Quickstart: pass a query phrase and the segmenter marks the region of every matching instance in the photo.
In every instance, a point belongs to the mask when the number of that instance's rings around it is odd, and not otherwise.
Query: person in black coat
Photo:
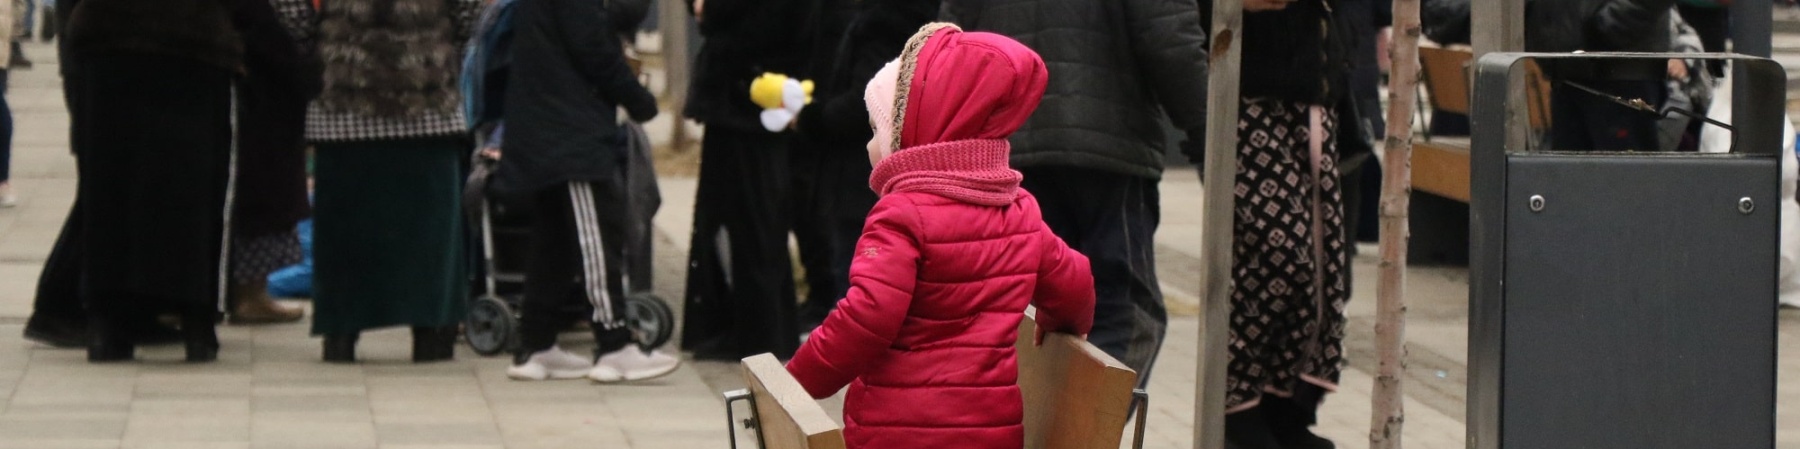
[[[1631,109],[1567,84],[1576,83],[1622,98],[1641,99],[1659,108],[1668,94],[1663,79],[1614,79],[1590,68],[1572,64],[1544,66],[1546,76],[1559,82],[1551,91],[1551,147],[1558,150],[1653,151],[1659,149],[1657,116]],[[1525,50],[1535,52],[1667,52],[1671,47],[1670,18],[1675,0],[1559,0],[1530,2],[1526,9]]]
[[[66,49],[79,61],[72,130],[80,174],[79,213],[70,214],[82,242],[75,263],[79,268],[79,294],[90,317],[92,336],[87,358],[94,363],[134,359],[133,325],[161,312],[180,314],[188,362],[215,361],[219,346],[214,327],[219,314],[218,268],[231,141],[231,85],[234,72],[271,51],[294,51],[268,0],[174,0],[151,3],[128,0],[82,0],[68,28]]]
[[[599,2],[583,0],[519,0],[513,18],[512,64],[505,89],[503,155],[494,182],[501,195],[530,200],[533,213],[533,230],[521,319],[520,344],[508,376],[520,380],[585,377],[602,382],[637,380],[663,376],[677,369],[680,360],[664,353],[639,350],[625,321],[623,273],[627,222],[625,181],[626,137],[618,123],[617,111],[622,105],[632,121],[648,121],[658,114],[656,99],[637,80],[625,57],[623,44],[607,9]],[[597,346],[593,357],[575,356],[556,347],[556,335],[569,323],[564,313],[569,298],[587,298],[594,310],[591,323]]]
[[[1381,167],[1373,155],[1376,148],[1370,143],[1385,136],[1386,122],[1380,99],[1381,68],[1378,59],[1378,37],[1393,21],[1391,10],[1392,2],[1383,0],[1340,0],[1338,20],[1352,45],[1349,52],[1351,64],[1343,94],[1346,98],[1337,111],[1341,131],[1338,136],[1340,155],[1339,167],[1343,174],[1347,234],[1352,242],[1372,242],[1378,238],[1378,201],[1381,179]]]
[[[858,3],[825,1],[853,6],[838,39],[820,40],[815,61],[815,101],[799,113],[797,153],[806,160],[795,168],[806,167],[806,176],[796,174],[795,179],[806,178],[812,183],[809,193],[796,196],[796,235],[804,224],[812,223],[824,237],[824,261],[807,261],[806,241],[801,241],[803,262],[807,270],[811,293],[799,312],[804,331],[816,326],[835,308],[835,304],[849,289],[849,269],[866,215],[878,199],[867,183],[872,170],[865,145],[873,136],[863,98],[865,87],[884,64],[897,58],[909,38],[938,14],[938,3],[931,1],[907,0],[864,0]]]
[[[845,196],[843,180],[845,167],[832,166],[826,158],[844,148],[811,133],[799,132],[793,136],[789,155],[790,197],[792,212],[792,228],[806,287],[805,298],[798,312],[801,333],[809,334],[821,322],[847,290],[848,271],[839,276],[834,263],[839,253],[854,251],[840,241],[832,216],[836,200]],[[810,58],[804,70],[796,77],[821,83],[832,74],[842,56],[838,52],[850,23],[855,20],[861,2],[850,0],[814,0],[808,25],[812,35],[808,37]],[[814,93],[815,98],[821,97],[825,89],[819,86]],[[797,118],[793,126],[798,132]]]
[[[1166,330],[1167,315],[1154,263],[1155,243],[1153,237],[1160,218],[1159,180],[1162,175],[1166,139],[1158,117],[1165,115],[1194,142],[1204,142],[1207,49],[1203,21],[1195,0],[946,0],[939,16],[970,31],[989,31],[1013,37],[1041,54],[1051,74],[1044,100],[1027,123],[1012,136],[1012,165],[1026,175],[1022,186],[1038,198],[1046,222],[1057,235],[1090,259],[1096,286],[1095,324],[1088,340],[1140,373],[1140,385],[1146,385]]]
[[[269,41],[248,41],[252,51],[247,52],[244,75],[238,81],[238,131],[237,180],[233,194],[228,305],[232,324],[295,322],[304,317],[303,309],[279,305],[270,298],[267,287],[268,274],[277,269],[300,262],[304,256],[294,227],[311,213],[305,167],[305,134],[307,105],[321,91],[323,66],[312,42],[316,13],[307,0],[275,0],[285,33],[268,33]]]
[[[1527,1],[1525,15],[1525,50],[1533,52],[1666,52],[1670,47],[1669,18],[1676,0],[1573,0]],[[1560,82],[1551,92],[1551,144],[1555,149],[1616,151],[1623,150],[1651,151],[1657,148],[1657,117],[1630,109]],[[1572,81],[1622,98],[1637,98],[1659,107],[1667,95],[1662,80],[1614,80],[1598,77],[1590,68],[1571,66],[1544,67],[1546,75],[1558,81]],[[1428,0],[1422,5],[1421,16],[1424,33],[1434,41],[1444,44],[1469,43],[1471,35],[1470,0]]]
[[[750,82],[763,73],[804,74],[810,54],[809,0],[691,0],[690,5],[705,41],[696,59],[693,82],[684,114],[705,125],[690,251],[681,342],[698,359],[734,360],[767,351],[788,358],[800,345],[794,284],[787,245],[791,220],[790,133],[767,131],[759,121],[760,109],[749,97]]]

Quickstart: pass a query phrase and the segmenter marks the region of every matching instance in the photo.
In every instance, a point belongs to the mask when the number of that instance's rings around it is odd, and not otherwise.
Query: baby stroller
[[[464,337],[477,355],[490,356],[512,352],[518,343],[518,311],[525,277],[524,272],[530,229],[530,214],[521,207],[485,193],[484,176],[497,162],[478,153],[475,159],[477,176],[472,176],[465,199],[478,229],[482,257],[480,285],[476,285],[464,327]],[[650,156],[650,143],[642,128],[633,122],[621,125],[628,139],[629,164],[626,170],[626,182],[630,193],[625,210],[612,212],[631,214],[628,230],[624,279],[626,322],[641,346],[648,351],[666,344],[674,334],[675,318],[669,305],[650,291],[652,266],[651,249],[653,236],[651,219],[660,205],[660,197]],[[586,310],[570,310],[572,316]],[[587,301],[571,301],[585,306]]]
[[[479,235],[481,257],[480,276],[463,329],[465,338],[476,353],[487,356],[511,352],[518,344],[519,307],[524,283],[525,253],[529,238],[530,214],[522,208],[487,194],[486,179],[499,162],[482,154],[486,142],[478,142],[464,200]],[[627,121],[620,126],[626,137],[629,161],[625,171],[628,194],[626,210],[605,212],[630,214],[624,276],[626,321],[640,345],[649,350],[666,344],[674,332],[675,320],[670,306],[651,292],[652,218],[660,205],[648,136],[639,125]],[[516,0],[497,0],[484,7],[465,55],[460,84],[468,126],[484,139],[501,126],[501,106],[510,62],[511,36],[511,16]],[[621,16],[641,19],[647,10],[646,2],[608,0],[608,10],[631,7],[611,12]]]

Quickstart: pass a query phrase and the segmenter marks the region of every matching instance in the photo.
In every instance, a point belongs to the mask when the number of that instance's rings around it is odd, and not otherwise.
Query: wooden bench
[[[1422,140],[1414,143],[1413,168],[1414,189],[1467,203],[1470,199],[1469,188],[1469,139],[1465,136],[1432,136],[1428,131]],[[1433,110],[1471,115],[1471,75],[1468,68],[1473,56],[1471,52],[1444,48],[1420,48],[1421,75]],[[1536,64],[1526,62],[1527,88],[1531,90],[1527,98],[1529,119],[1533,130],[1544,130],[1548,127],[1551,84]]]
[[[1037,324],[1028,317],[1021,325],[1016,347],[1018,351],[1019,383],[1024,399],[1025,449],[1117,449],[1130,414],[1137,377],[1136,373],[1084,340],[1068,334],[1048,334],[1042,347],[1031,344]],[[728,411],[735,400],[749,400],[756,415],[752,422],[765,449],[844,449],[842,428],[816,403],[773,355],[763,354],[743,359],[742,372],[747,389],[726,393]],[[731,422],[734,434],[738,424]],[[1141,445],[1142,433],[1136,437]]]
[[[765,449],[844,449],[845,445],[841,426],[829,417],[823,409],[786,370],[782,363],[771,354],[765,353],[743,359],[741,367],[748,395],[742,390],[726,394],[727,398],[749,398],[754,411],[753,424]],[[737,429],[737,422],[730,422],[731,429]],[[728,400],[726,405],[729,412],[732,402]],[[736,447],[735,434],[731,445]]]
[[[1468,136],[1433,136],[1427,131],[1414,145],[1411,163],[1414,194],[1410,214],[1411,243],[1408,249],[1408,260],[1422,265],[1463,265],[1468,263],[1470,180],[1470,144]],[[1468,67],[1474,56],[1467,50],[1437,48],[1419,48],[1423,86],[1433,110],[1469,115],[1471,111],[1471,73]],[[1548,127],[1551,84],[1537,65],[1528,61],[1525,67],[1528,115],[1533,135],[1541,135]]]

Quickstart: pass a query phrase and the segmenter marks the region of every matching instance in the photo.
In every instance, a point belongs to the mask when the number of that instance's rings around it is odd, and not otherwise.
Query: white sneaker
[[[554,346],[549,349],[532,354],[525,363],[512,366],[507,369],[507,377],[516,380],[539,381],[550,379],[577,379],[588,375],[588,369],[592,366],[592,362],[586,358],[563,350]]]
[[[682,364],[680,359],[658,351],[645,352],[635,345],[629,345],[624,348],[601,356],[586,376],[595,382],[608,383],[653,379],[667,375],[675,371]]]
[[[9,184],[0,184],[0,208],[9,208],[16,207],[18,203],[18,198]]]

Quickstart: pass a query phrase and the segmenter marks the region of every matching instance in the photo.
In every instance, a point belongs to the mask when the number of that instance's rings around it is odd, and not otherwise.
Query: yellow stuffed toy
[[[750,95],[752,102],[765,109],[761,115],[762,122],[766,129],[772,132],[779,132],[788,128],[793,122],[803,107],[811,102],[814,83],[809,80],[798,80],[779,73],[765,73],[751,82]]]

